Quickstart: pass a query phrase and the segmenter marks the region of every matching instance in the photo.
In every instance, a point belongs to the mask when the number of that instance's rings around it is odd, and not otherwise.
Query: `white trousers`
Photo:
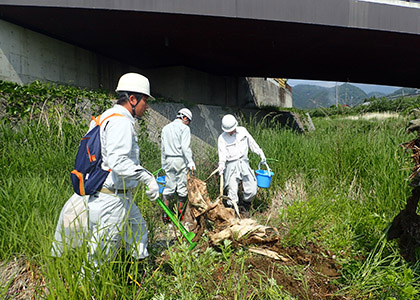
[[[241,180],[244,192],[244,201],[250,203],[257,193],[257,183],[254,171],[250,168],[249,163],[247,159],[239,159],[239,160],[228,162],[226,163],[226,167],[224,172],[225,182],[225,186],[227,189],[228,196],[232,201],[237,203],[239,202],[238,193],[238,187]]]
[[[171,196],[177,193],[179,197],[187,197],[187,187],[186,189],[187,181],[187,167],[185,161],[183,157],[166,157],[166,164],[164,170],[166,174],[165,179],[165,187],[162,194],[165,196]]]
[[[148,256],[148,252],[147,248],[148,242],[148,232],[147,225],[137,206],[132,200],[132,195],[130,192],[126,194],[112,194],[98,193],[90,197],[88,202],[89,220],[89,226],[91,237],[89,244],[90,256],[96,266],[102,262],[113,258],[122,240],[126,243],[128,252],[136,259],[141,259]]]

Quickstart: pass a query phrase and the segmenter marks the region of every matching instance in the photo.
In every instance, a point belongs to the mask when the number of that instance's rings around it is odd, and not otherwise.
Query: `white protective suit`
[[[165,187],[163,191],[163,196],[171,196],[177,191],[178,196],[183,198],[187,196],[187,190],[186,186],[187,180],[187,169],[195,168],[195,164],[192,157],[192,152],[190,148],[190,142],[191,138],[190,129],[182,120],[177,118],[162,129],[161,138],[161,160],[162,166],[166,174],[165,183]]]
[[[228,197],[234,202],[238,203],[238,185],[241,180],[244,191],[244,201],[249,203],[256,194],[257,192],[257,183],[255,173],[249,166],[248,153],[249,149],[261,157],[261,160],[265,161],[265,156],[262,150],[253,138],[249,133],[245,127],[238,126],[235,133],[231,135],[229,133],[225,132],[220,135],[218,139],[219,172],[223,172],[224,178],[224,187],[228,189]]]
[[[139,181],[144,183],[148,186],[158,188],[157,184],[153,175],[139,164],[139,149],[137,136],[134,129],[135,120],[128,110],[117,103],[113,108],[107,110],[101,116],[101,120],[114,113],[120,114],[124,116],[114,116],[105,121],[100,130],[103,162],[102,169],[111,171],[104,183],[103,187],[109,190],[105,193],[99,192],[90,196],[83,196],[87,200],[90,256],[96,266],[102,261],[113,257],[123,237],[127,245],[127,249],[135,259],[141,259],[147,257],[148,231],[146,223],[137,206],[132,200],[132,189],[136,187]],[[67,230],[62,221],[66,219],[64,215],[75,204],[69,205],[69,203],[79,203],[84,199],[76,194],[71,197],[61,212],[55,235],[56,241],[53,245],[53,255],[61,255],[61,246],[56,242],[61,242],[61,232],[64,227],[64,234]],[[85,228],[83,219],[77,223],[81,229]],[[93,121],[89,130],[96,126]],[[78,243],[73,243],[73,248]]]

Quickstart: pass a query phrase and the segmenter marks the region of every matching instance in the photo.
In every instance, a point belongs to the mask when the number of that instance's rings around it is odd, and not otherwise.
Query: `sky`
[[[348,83],[360,88],[361,89],[366,93],[375,92],[380,92],[386,94],[392,93],[396,90],[400,89],[400,87],[389,86],[375,85],[366,84],[354,83]],[[295,79],[288,79],[287,83],[292,87],[293,87],[300,84],[315,85],[325,87],[334,87],[337,85],[335,84],[340,85],[344,82],[326,81],[305,80]]]

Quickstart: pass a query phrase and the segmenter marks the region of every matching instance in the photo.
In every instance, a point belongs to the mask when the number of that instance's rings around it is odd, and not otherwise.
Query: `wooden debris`
[[[188,176],[187,182],[189,202],[187,206],[187,210],[184,215],[187,222],[196,226],[193,230],[197,235],[202,233],[204,224],[203,219],[207,221],[211,221],[213,225],[209,233],[210,240],[213,245],[217,245],[224,240],[229,239],[239,241],[243,244],[262,243],[278,240],[278,232],[276,228],[260,225],[255,220],[248,218],[244,219],[240,219],[235,215],[235,211],[231,208],[225,207],[222,201],[225,196],[220,195],[213,203],[208,195],[205,182],[193,176]]]
[[[247,218],[248,219],[233,220],[229,226],[217,233],[210,235],[210,239],[212,244],[216,245],[226,239],[237,240],[237,241],[246,240],[246,244],[253,243],[259,243],[272,241],[278,239],[278,233],[277,229],[267,226],[259,225],[255,220]]]
[[[284,262],[288,262],[291,260],[287,258],[274,251],[266,249],[258,248],[254,247],[250,247],[248,250],[251,252],[262,255],[272,258],[276,260],[280,260]]]

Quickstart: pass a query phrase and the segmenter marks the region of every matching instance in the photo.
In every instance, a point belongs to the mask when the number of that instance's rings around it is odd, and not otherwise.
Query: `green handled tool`
[[[157,202],[168,216],[175,225],[190,244],[189,250],[193,250],[197,244],[196,242],[192,242],[192,240],[195,236],[196,235],[192,232],[188,232],[185,228],[178,220],[178,219],[159,197],[158,199],[157,197]]]

